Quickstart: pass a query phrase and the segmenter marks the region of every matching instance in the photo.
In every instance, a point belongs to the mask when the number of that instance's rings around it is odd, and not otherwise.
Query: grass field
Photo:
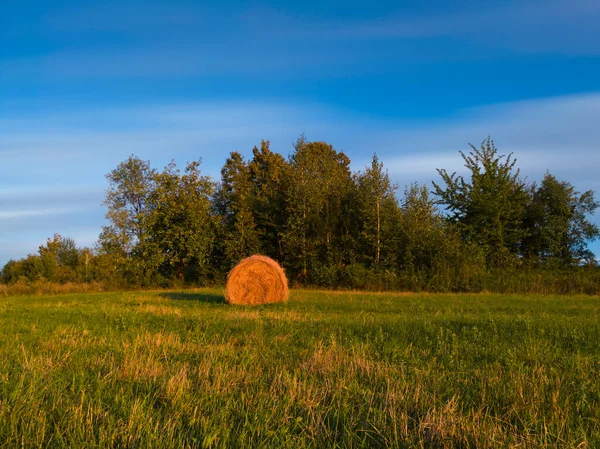
[[[478,295],[410,295],[293,291],[289,303],[249,308],[224,305],[219,289],[181,292],[137,292],[0,298],[1,359],[0,364],[0,445],[8,447],[330,447],[600,447],[600,297],[561,297]]]

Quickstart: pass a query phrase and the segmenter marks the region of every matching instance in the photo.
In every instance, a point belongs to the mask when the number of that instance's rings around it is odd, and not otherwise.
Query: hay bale
[[[260,304],[282,302],[287,301],[289,294],[287,279],[283,270],[276,261],[268,257],[258,255],[254,255],[240,261],[228,274],[225,292],[225,298],[228,303],[235,304],[255,305]]]

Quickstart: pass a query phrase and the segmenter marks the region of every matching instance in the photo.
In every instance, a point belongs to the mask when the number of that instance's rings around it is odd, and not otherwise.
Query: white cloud
[[[0,186],[0,201],[12,200],[25,201],[31,198],[42,198],[46,200],[53,197],[60,200],[66,197],[70,197],[74,194],[79,196],[86,195],[98,195],[98,188],[93,186],[85,185],[58,186],[54,185],[26,185]]]
[[[4,221],[13,219],[17,219],[35,217],[41,217],[49,215],[58,215],[73,212],[78,210],[77,208],[67,207],[60,207],[62,208],[38,209],[28,210],[24,210],[0,211],[0,221]]]
[[[35,118],[12,117],[13,123],[21,123],[0,135],[0,156],[4,162],[0,167],[0,211],[2,232],[17,238],[24,232],[36,232],[47,237],[64,229],[68,235],[93,227],[100,231],[105,210],[100,205],[106,185],[105,174],[133,153],[160,168],[174,157],[180,166],[201,156],[204,160],[203,171],[216,177],[229,152],[236,149],[248,156],[261,139],[271,139],[273,150],[288,155],[295,140],[302,131],[312,140],[326,140],[350,156],[354,170],[363,169],[369,162],[373,152],[377,152],[393,179],[402,187],[414,181],[430,185],[438,176],[435,168],[444,168],[451,172],[463,170],[459,150],[469,152],[468,142],[478,145],[489,134],[495,139],[500,152],[504,154],[514,152],[523,175],[532,181],[541,178],[546,170],[584,190],[592,189],[600,193],[600,128],[596,125],[600,112],[600,93],[581,95],[515,102],[465,110],[451,118],[419,121],[383,120],[317,104],[295,104],[288,100],[211,103],[192,103],[78,111]],[[0,247],[0,266],[7,256]]]
[[[499,2],[495,4],[482,2],[466,7],[445,8],[441,13],[440,8],[432,7],[406,13],[397,12],[374,18],[364,19],[351,19],[308,17],[300,21],[294,13],[285,14],[278,10],[261,8],[249,17],[255,28],[267,34],[276,33],[282,38],[296,36],[305,39],[352,40],[387,39],[391,38],[408,40],[450,37],[466,38],[472,43],[520,52],[549,52],[572,55],[600,55],[600,29],[597,25],[600,18],[600,3],[594,0],[520,0]],[[437,55],[446,60],[450,54]]]
[[[457,60],[479,60],[498,55],[514,53],[538,54],[545,53],[574,56],[600,56],[600,3],[593,0],[524,0],[490,3],[480,2],[474,6],[445,8],[443,13],[434,6],[418,8],[409,14],[398,11],[361,20],[290,11],[282,14],[281,9],[258,8],[255,12],[233,11],[229,14],[199,7],[110,5],[55,12],[33,30],[39,39],[54,37],[57,32],[65,33],[68,39],[93,32],[116,33],[121,44],[90,47],[84,44],[58,46],[44,54],[0,60],[0,79],[32,79],[55,80],[122,78],[170,78],[219,75],[268,77],[285,74],[288,79],[347,75],[349,68],[355,76],[380,70],[402,70],[387,59],[392,54],[396,62],[404,60],[410,63]],[[419,44],[447,38],[452,38],[451,52],[445,45],[431,45],[423,52]],[[381,44],[383,39],[400,41],[398,45]]]

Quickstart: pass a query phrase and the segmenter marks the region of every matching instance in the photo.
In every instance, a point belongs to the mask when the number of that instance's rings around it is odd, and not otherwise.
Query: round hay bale
[[[225,292],[225,298],[228,303],[233,304],[255,305],[269,303],[283,302],[287,300],[289,295],[288,283],[284,272],[277,262],[268,257],[259,255],[254,255],[240,261],[228,274]]]

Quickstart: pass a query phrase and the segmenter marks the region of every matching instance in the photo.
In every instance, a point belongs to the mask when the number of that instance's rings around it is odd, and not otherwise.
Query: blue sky
[[[180,164],[202,157],[204,172],[216,177],[229,151],[237,150],[248,156],[261,139],[271,139],[273,149],[287,155],[301,132],[311,140],[326,140],[350,156],[354,169],[361,169],[376,151],[399,186],[437,179],[436,167],[461,171],[459,152],[491,135],[502,153],[514,152],[523,175],[531,181],[539,180],[546,170],[584,190],[600,190],[600,4],[597,0],[411,1],[280,2],[34,1],[0,1],[0,263],[32,253],[55,232],[74,238],[81,245],[93,245],[104,222],[103,195],[107,186],[104,175],[133,153],[161,168],[173,157]],[[599,255],[600,243],[591,247]]]

